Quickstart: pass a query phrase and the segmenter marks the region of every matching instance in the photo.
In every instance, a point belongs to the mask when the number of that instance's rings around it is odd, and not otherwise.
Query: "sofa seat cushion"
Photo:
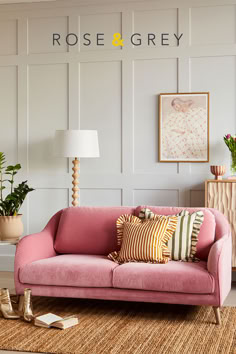
[[[113,287],[127,289],[134,289],[156,291],[201,294],[210,294],[214,292],[214,279],[207,270],[207,263],[203,261],[196,263],[170,261],[166,264],[129,263],[121,265],[114,269],[113,274]]]
[[[79,255],[60,255],[53,257],[33,262],[26,265],[20,270],[19,279],[21,283],[44,285],[64,286],[85,287],[112,287],[112,277],[113,271],[117,266],[117,264],[109,260],[105,256]]]

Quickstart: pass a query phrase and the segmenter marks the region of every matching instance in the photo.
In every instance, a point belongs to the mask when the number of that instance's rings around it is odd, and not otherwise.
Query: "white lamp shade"
[[[54,147],[54,151],[55,155],[63,157],[75,157],[82,158],[99,157],[98,135],[96,130],[58,130],[55,132]]]

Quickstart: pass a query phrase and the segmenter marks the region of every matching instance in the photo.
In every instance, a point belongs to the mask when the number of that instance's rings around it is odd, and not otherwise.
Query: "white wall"
[[[53,157],[50,148],[55,129],[78,128],[99,130],[101,158],[81,161],[81,205],[135,205],[143,203],[159,205],[204,206],[204,180],[210,177],[209,164],[229,164],[229,154],[222,140],[223,134],[236,131],[235,107],[236,85],[236,31],[236,1],[231,0],[167,1],[110,2],[102,5],[99,0],[88,6],[79,5],[79,1],[61,1],[57,3],[0,6],[0,151],[5,151],[9,163],[21,162],[22,169],[19,179],[28,179],[30,185],[37,189],[27,200],[22,210],[24,216],[25,234],[39,231],[56,211],[69,205],[71,201],[71,162]],[[163,92],[186,92],[190,91],[210,91],[210,163],[158,163],[158,93]],[[52,32],[58,32],[65,36],[68,32],[85,33],[104,32],[108,41],[104,47],[68,47],[64,44],[59,47],[52,47]],[[147,47],[144,36],[149,32],[185,33],[178,48],[172,39],[169,47]],[[14,248],[1,248],[0,269],[12,268]],[[132,47],[128,39],[133,32],[141,32],[144,42],[141,47]],[[122,32],[125,44],[122,49],[111,46],[112,34],[116,32]]]

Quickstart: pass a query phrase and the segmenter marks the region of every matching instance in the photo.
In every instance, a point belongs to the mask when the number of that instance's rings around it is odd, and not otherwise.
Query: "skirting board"
[[[0,255],[0,271],[14,271],[14,257],[15,259],[14,255]]]

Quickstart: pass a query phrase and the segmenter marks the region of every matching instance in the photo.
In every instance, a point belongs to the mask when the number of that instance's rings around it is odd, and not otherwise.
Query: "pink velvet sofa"
[[[118,250],[116,239],[116,219],[123,214],[133,214],[138,216],[141,208],[147,207],[158,214],[169,215],[178,213],[184,208],[162,207],[140,206],[136,208],[130,207],[85,207],[67,208],[60,211],[53,216],[43,231],[22,238],[17,247],[15,259],[15,288],[18,295],[23,294],[24,288],[31,287],[33,295],[63,297],[151,302],[213,306],[217,323],[220,323],[220,309],[231,288],[231,236],[229,224],[223,214],[214,209],[200,208],[187,208],[191,213],[200,209],[204,211],[204,221],[201,228],[197,248],[197,256],[202,261],[195,263],[170,261],[166,264],[128,263],[119,265],[106,258],[111,251]]]

